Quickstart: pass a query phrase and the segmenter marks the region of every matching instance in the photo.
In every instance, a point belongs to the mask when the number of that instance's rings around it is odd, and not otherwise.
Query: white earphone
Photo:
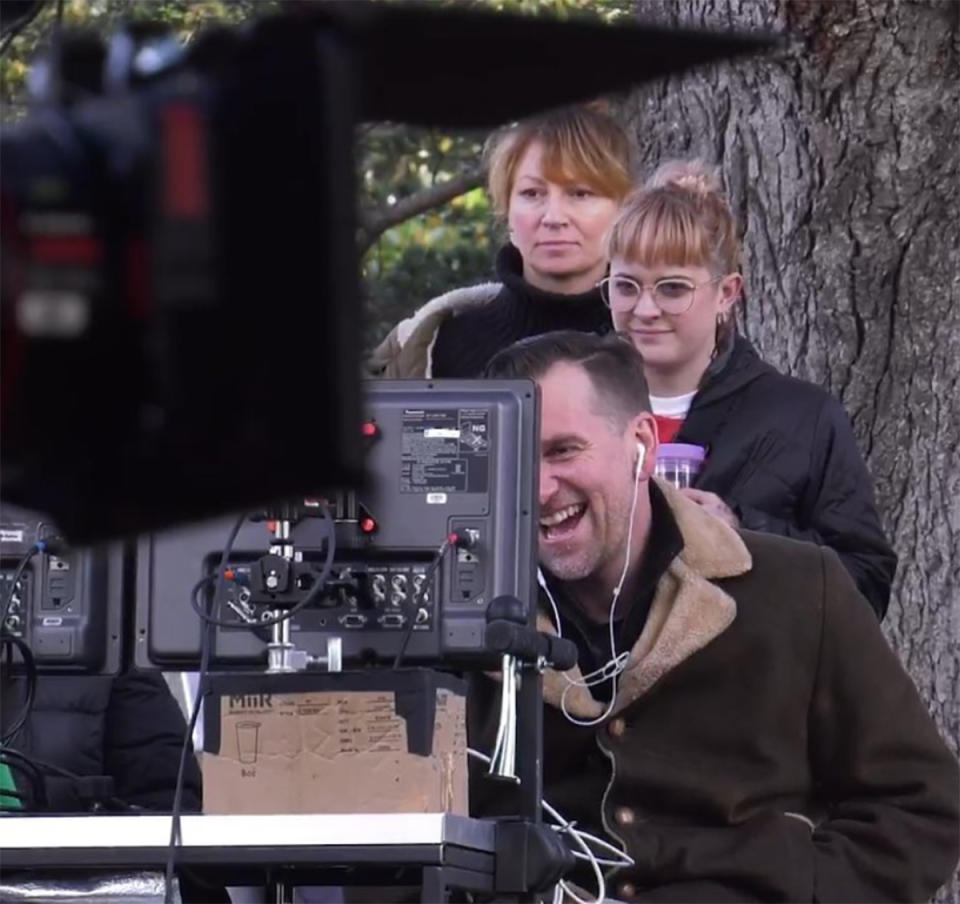
[[[646,451],[646,446],[638,441],[637,446],[637,452],[638,456],[635,468],[635,479],[639,478],[640,473],[645,459]]]

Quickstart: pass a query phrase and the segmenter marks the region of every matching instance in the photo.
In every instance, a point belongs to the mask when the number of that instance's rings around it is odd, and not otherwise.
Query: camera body
[[[339,638],[345,663],[389,663],[404,649],[406,662],[462,666],[490,659],[485,634],[490,602],[507,597],[521,601],[520,621],[532,623],[536,576],[539,418],[535,384],[527,380],[447,381],[384,380],[365,383],[368,479],[359,491],[332,496],[325,518],[292,510],[288,541],[274,539],[278,512],[244,518],[223,569],[223,550],[235,517],[142,535],[136,546],[136,664],[142,668],[195,669],[201,664],[203,627],[195,611],[202,596],[217,622],[210,638],[210,667],[216,670],[263,668],[271,631],[257,627],[278,612],[289,612],[290,638],[311,657],[324,655],[330,638]],[[215,594],[213,576],[225,569],[231,576],[220,597]],[[331,566],[322,588],[314,588],[328,554]],[[291,557],[280,555],[288,542]],[[335,525],[331,552],[330,521]]]
[[[352,180],[353,76],[349,55],[332,36],[283,18],[265,21],[246,33],[223,33],[132,90],[43,111],[3,134],[3,497],[50,513],[69,537],[91,540],[278,500],[327,486],[355,486],[361,474],[358,319],[359,303]]]

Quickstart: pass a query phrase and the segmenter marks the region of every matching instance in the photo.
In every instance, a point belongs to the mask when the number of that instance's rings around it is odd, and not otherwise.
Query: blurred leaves
[[[106,38],[123,21],[155,21],[165,23],[184,41],[190,41],[199,29],[210,24],[236,24],[275,11],[280,5],[278,0],[139,0],[65,0],[62,4],[63,26],[94,29]],[[48,0],[33,20],[13,39],[0,61],[0,104],[4,121],[22,114],[27,106],[24,98],[26,75],[30,61],[50,37],[57,19],[58,3],[54,0]],[[0,1],[0,17],[5,5]]]
[[[484,190],[476,189],[439,208],[430,210],[387,230],[372,242],[363,259],[362,272],[368,298],[366,341],[370,345],[384,334],[392,324],[441,291],[488,277],[491,270],[490,207]],[[358,156],[361,211],[368,216],[445,181],[478,164],[486,134],[468,133],[455,134],[385,122],[363,129],[358,141]]]

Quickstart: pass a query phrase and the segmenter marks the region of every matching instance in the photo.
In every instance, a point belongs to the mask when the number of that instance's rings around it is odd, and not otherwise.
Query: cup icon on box
[[[257,762],[260,723],[255,721],[241,721],[236,724],[236,734],[239,763],[249,764]]]

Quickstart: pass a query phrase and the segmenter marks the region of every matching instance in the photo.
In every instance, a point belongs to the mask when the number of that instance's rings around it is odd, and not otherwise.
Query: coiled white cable
[[[620,868],[633,866],[635,861],[618,848],[606,841],[591,834],[575,828],[575,823],[568,821],[544,799],[541,803],[545,812],[560,824],[551,826],[555,831],[569,835],[581,850],[572,852],[575,858],[587,861],[591,864],[597,883],[598,891],[597,897],[591,901],[582,898],[575,893],[567,882],[561,879],[554,892],[554,904],[560,904],[564,893],[580,904],[602,904],[606,894],[606,882],[600,865]],[[590,846],[590,842],[615,855],[617,860],[598,858]],[[489,765],[491,759],[485,754],[472,748],[468,748],[469,755]]]
[[[608,621],[611,653],[611,658],[606,664],[576,680],[561,672],[568,684],[561,696],[560,708],[565,717],[573,724],[584,727],[591,727],[604,721],[612,712],[617,697],[617,678],[626,668],[630,654],[629,649],[617,654],[616,649],[614,616],[617,603],[630,565],[635,514],[639,493],[639,487],[645,448],[638,443],[638,460],[635,467],[633,492],[630,511],[623,568],[613,593]],[[610,700],[602,714],[591,720],[580,719],[569,713],[566,707],[567,694],[574,687],[591,688],[608,680],[612,681]],[[558,636],[562,636],[561,622],[558,607],[541,570],[538,568],[537,576],[538,582],[546,594],[552,609]]]

